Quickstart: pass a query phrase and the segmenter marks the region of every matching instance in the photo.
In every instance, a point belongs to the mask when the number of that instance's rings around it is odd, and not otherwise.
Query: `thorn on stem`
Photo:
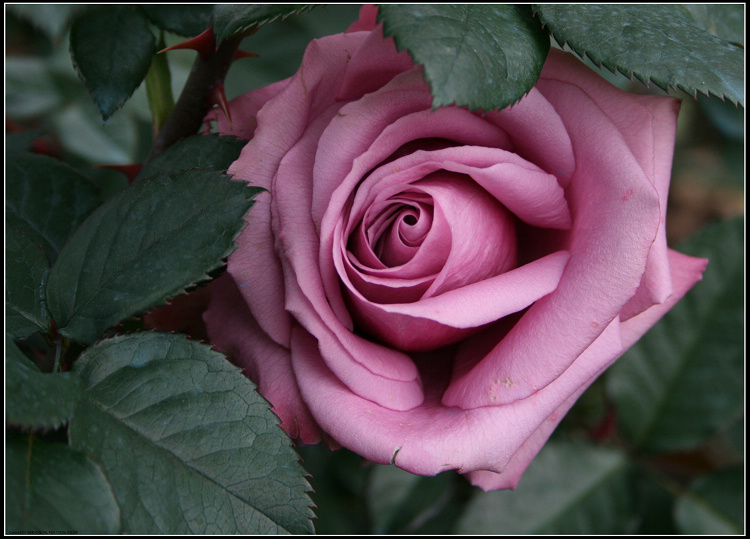
[[[195,37],[178,44],[166,48],[159,51],[158,54],[172,50],[181,49],[192,49],[197,51],[203,61],[206,61],[215,52],[216,46],[216,40],[211,26],[207,30]]]
[[[255,53],[250,52],[239,49],[236,50],[233,60],[234,61],[245,58],[258,57],[259,55]]]
[[[228,102],[226,96],[223,82],[219,81],[210,89],[208,96],[209,102],[213,105],[217,105],[223,112],[229,123],[230,130],[232,127],[232,121]]]

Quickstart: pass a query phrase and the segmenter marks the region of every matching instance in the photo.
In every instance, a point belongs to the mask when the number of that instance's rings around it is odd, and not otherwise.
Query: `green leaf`
[[[78,226],[99,204],[100,200],[95,187],[74,169],[50,157],[23,152],[8,152],[6,156],[6,225],[23,232],[29,240],[42,246],[50,262],[54,262],[67,239]]]
[[[454,4],[386,4],[379,7],[378,20],[384,22],[384,34],[394,36],[398,50],[407,49],[415,63],[424,65],[425,80],[430,84],[434,108],[453,104],[486,111],[503,108],[520,100],[536,84],[550,46],[548,36],[526,6]]]
[[[148,26],[146,19],[133,7],[125,5],[117,5],[96,8],[88,11],[74,21],[70,36],[70,49],[73,63],[81,79],[86,85],[105,122],[111,117],[127,100],[144,79],[150,67],[152,56],[155,52],[155,38]]]
[[[146,178],[164,172],[194,168],[212,168],[217,171],[226,170],[239,156],[242,149],[248,142],[233,137],[212,135],[204,136],[199,135],[184,139],[169,147],[164,152],[145,164],[137,178]]]
[[[444,473],[434,477],[425,477],[417,476],[393,466],[377,465],[371,474],[368,488],[367,499],[373,524],[372,533],[378,535],[399,533],[400,534],[412,533],[429,520],[439,515],[450,498],[453,473]]]
[[[740,535],[744,532],[745,524],[744,514],[745,476],[743,466],[738,466],[717,472],[709,476],[696,481],[691,491],[681,496],[678,501],[675,510],[675,518],[682,533],[692,535]]]
[[[559,44],[568,46],[581,56],[587,55],[597,66],[603,65],[613,72],[618,71],[628,77],[636,78],[648,86],[649,80],[664,90],[678,88],[693,96],[698,92],[719,97],[744,106],[744,55],[742,49],[718,38],[701,29],[681,6],[672,4],[625,4],[609,5],[581,4],[540,4],[534,6],[542,22],[549,30]]]
[[[608,390],[618,410],[619,423],[624,434],[643,450],[658,452],[684,451],[694,448],[705,442],[742,414],[744,387],[743,321],[744,243],[744,220],[736,219],[708,227],[677,249],[687,254],[709,258],[709,264],[702,280],[653,328],[610,369],[607,379]]]
[[[71,373],[43,373],[21,351],[14,343],[6,339],[6,356],[5,360],[6,418],[7,423],[31,429],[56,429],[67,422],[72,416],[81,394],[81,385],[79,379]]]
[[[73,450],[66,444],[45,441],[32,434],[25,435],[8,432],[6,440],[6,533],[48,533],[95,535],[120,533],[120,512],[110,486],[100,468],[84,454]]]
[[[233,240],[244,226],[242,218],[252,205],[252,198],[260,189],[250,187],[219,172],[192,169],[159,175],[146,182],[138,182],[101,205],[76,232],[60,255],[50,273],[47,290],[48,308],[62,335],[81,344],[89,344],[100,338],[106,329],[126,318],[145,311],[184,291],[185,287],[207,278],[206,272],[217,268],[235,247]]]
[[[213,29],[217,43],[221,43],[227,38],[246,34],[258,27],[280,18],[283,19],[290,16],[299,14],[316,6],[315,4],[216,4],[213,8]]]
[[[37,331],[47,332],[50,327],[45,298],[45,288],[49,265],[47,258],[39,245],[34,243],[16,230],[10,229],[5,233],[6,319],[6,334],[17,340],[25,338]]]
[[[743,4],[683,4],[695,20],[703,29],[720,38],[726,41],[740,45],[744,45],[745,27],[745,16]]]
[[[509,535],[566,534],[586,535],[627,533],[632,515],[633,500],[628,461],[621,452],[588,445],[554,442],[548,442],[528,468],[515,491],[498,491],[476,494],[470,501],[457,527],[456,534],[505,534]]]
[[[227,534],[312,533],[309,487],[298,459],[267,402],[257,394],[252,383],[218,353],[207,346],[178,335],[143,332],[105,340],[86,350],[73,367],[85,382],[84,397],[69,427],[71,445],[89,454],[102,464],[121,505],[126,534]]]
[[[138,6],[146,15],[150,21],[162,29],[182,36],[191,37],[200,34],[209,27],[212,11],[212,4],[176,4],[172,5],[162,4],[145,4]]]

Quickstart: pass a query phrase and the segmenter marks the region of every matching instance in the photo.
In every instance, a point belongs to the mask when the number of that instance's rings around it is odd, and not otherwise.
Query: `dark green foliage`
[[[9,432],[6,439],[5,482],[6,493],[6,534],[22,533],[99,535],[120,533],[120,511],[110,486],[102,470],[83,453],[72,449],[65,443],[47,441],[35,435]]]
[[[6,156],[6,224],[20,232],[31,242],[42,247],[50,262],[54,263],[59,253],[72,233],[100,203],[97,189],[84,177],[71,167],[47,156],[21,152],[8,152]]]
[[[231,137],[222,137],[214,135],[206,136],[197,136],[184,139],[173,145],[157,157],[145,164],[137,178],[147,178],[159,173],[194,168],[211,168],[218,171],[225,170],[236,160],[247,141],[242,140]]]
[[[71,373],[44,373],[30,360],[23,354],[15,344],[6,339],[5,375],[6,403],[6,422],[12,425],[35,430],[57,429],[69,420],[72,415],[80,397],[81,387],[79,379]]]
[[[109,119],[125,102],[144,79],[151,64],[152,56],[155,52],[155,39],[148,26],[146,19],[135,7],[124,5],[100,7],[87,11],[75,20],[72,26],[70,36],[70,48],[72,60],[81,79],[86,85],[104,120]]]
[[[25,338],[37,331],[49,331],[50,321],[46,308],[45,287],[49,266],[48,260],[40,246],[34,243],[14,229],[8,229],[5,235],[5,247],[6,324],[5,328],[6,334],[16,340]]]
[[[219,172],[193,169],[157,175],[146,182],[138,182],[101,206],[75,233],[50,272],[47,294],[48,307],[62,335],[81,344],[90,344],[101,337],[106,329],[126,318],[143,312],[182,292],[188,285],[207,279],[206,272],[218,267],[235,246],[233,241],[245,224],[241,219],[252,205],[252,198],[258,191]]]
[[[678,88],[693,96],[698,92],[706,95],[713,95],[744,106],[744,54],[742,49],[701,29],[682,6],[675,4],[620,4],[614,5],[576,4],[539,4],[534,8],[543,23],[560,45],[567,45],[580,55],[586,55],[596,64],[637,79],[647,85],[652,83],[665,90]]]
[[[298,14],[313,8],[316,4],[216,4],[213,9],[213,29],[218,44],[228,38],[252,32],[258,27],[278,19],[283,19],[289,16]]]
[[[209,4],[145,4],[138,6],[146,15],[150,21],[162,29],[182,36],[191,37],[200,34],[209,27],[213,6]]]
[[[434,107],[454,104],[467,107],[471,110],[481,109],[486,111],[503,108],[520,100],[536,84],[549,49],[549,38],[526,6],[500,5],[444,4],[390,4],[380,6],[378,19],[384,22],[384,34],[393,36],[399,50],[407,49],[415,63],[424,65],[424,75],[431,88]]]
[[[144,332],[103,341],[85,351],[74,368],[84,382],[83,401],[71,422],[69,436],[73,447],[84,451],[102,464],[121,506],[124,530],[130,534],[190,533],[255,534],[312,532],[309,487],[286,434],[278,427],[278,420],[247,378],[210,347],[179,335]]]

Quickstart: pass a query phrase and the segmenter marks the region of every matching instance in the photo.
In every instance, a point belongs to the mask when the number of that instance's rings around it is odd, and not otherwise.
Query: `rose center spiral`
[[[368,243],[373,246],[373,250],[378,259],[387,267],[396,267],[409,262],[415,255],[432,227],[433,217],[433,208],[430,200],[420,200],[419,193],[412,193],[410,198],[407,192],[398,197],[394,197],[381,211],[374,211],[370,222],[366,223]]]

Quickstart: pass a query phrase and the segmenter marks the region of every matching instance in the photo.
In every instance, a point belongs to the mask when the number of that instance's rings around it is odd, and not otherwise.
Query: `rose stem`
[[[243,37],[234,37],[225,40],[216,51],[204,59],[199,54],[194,63],[191,72],[180,96],[172,112],[163,125],[154,143],[149,160],[158,155],[180,139],[193,135],[200,129],[202,122],[212,105],[208,97],[213,87],[218,83],[223,82],[229,67],[235,57],[235,53]]]

